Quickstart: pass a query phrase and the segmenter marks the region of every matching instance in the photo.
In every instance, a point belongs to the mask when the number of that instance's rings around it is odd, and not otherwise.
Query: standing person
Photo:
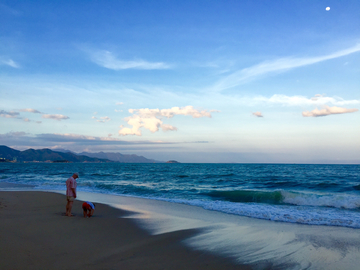
[[[67,179],[66,184],[67,189],[66,190],[67,201],[66,208],[66,216],[72,216],[71,213],[73,203],[76,197],[76,189],[77,185],[76,180],[79,176],[78,173],[74,173],[71,177]]]

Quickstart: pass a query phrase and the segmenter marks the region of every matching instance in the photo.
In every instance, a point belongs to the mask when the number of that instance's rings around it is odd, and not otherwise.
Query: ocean
[[[201,207],[205,209],[229,214],[282,222],[312,225],[321,225],[360,228],[360,165],[253,164],[170,164],[166,163],[150,164],[102,163],[0,163],[0,181],[17,184],[32,185],[34,190],[65,190],[65,180],[77,171],[81,177],[77,179],[78,191],[136,197],[165,201]]]

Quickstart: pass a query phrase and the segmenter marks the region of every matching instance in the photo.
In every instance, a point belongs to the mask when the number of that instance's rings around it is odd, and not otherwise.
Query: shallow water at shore
[[[267,266],[271,269],[356,269],[360,260],[360,230],[342,227],[326,226],[314,226],[262,220],[227,214],[215,211],[210,211],[197,207],[147,199],[89,193],[82,193],[78,199],[86,199],[108,204],[114,207],[131,211],[138,214],[132,214],[127,217],[135,219],[140,226],[153,234],[159,234],[188,229],[199,229],[200,233],[184,241],[186,244],[194,249],[207,251],[233,258],[242,264],[250,264],[255,269],[262,269]]]
[[[0,180],[15,184],[33,185],[36,190],[64,190],[65,180],[75,171],[80,173],[80,177],[77,181],[79,191],[107,194],[119,195],[165,201],[202,207],[202,208],[234,215],[291,223],[336,226],[355,228],[360,228],[360,165],[313,165],[273,164],[146,164],[96,163],[48,164],[44,163],[22,164],[2,163],[0,167]]]

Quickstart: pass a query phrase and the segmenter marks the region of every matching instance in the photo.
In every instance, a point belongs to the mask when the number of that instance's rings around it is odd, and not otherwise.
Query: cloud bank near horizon
[[[53,133],[33,134],[25,132],[8,132],[10,133],[0,134],[0,140],[2,144],[15,149],[23,150],[31,148],[38,149],[48,148],[54,150],[59,149],[82,152],[85,151],[94,152],[105,151],[125,151],[133,149],[133,150],[159,148],[159,145],[177,145],[180,143],[210,143],[206,141],[183,142],[169,141],[152,141],[148,140],[134,141],[129,141],[113,138],[111,136],[107,137],[91,136],[69,133],[61,134]]]
[[[125,136],[128,135],[134,135],[141,136],[142,134],[140,129],[143,128],[147,129],[154,133],[158,131],[160,128],[164,131],[175,131],[178,129],[175,127],[167,124],[163,124],[162,118],[172,118],[176,115],[192,116],[193,118],[197,118],[206,117],[211,118],[211,112],[219,112],[215,110],[208,111],[206,110],[198,110],[191,106],[186,106],[181,108],[179,107],[174,107],[170,109],[147,109],[149,108],[141,109],[129,109],[129,112],[133,115],[124,119],[133,128],[123,127],[119,131],[119,135]]]

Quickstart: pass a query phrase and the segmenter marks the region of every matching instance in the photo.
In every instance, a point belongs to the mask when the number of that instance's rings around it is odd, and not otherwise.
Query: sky
[[[76,152],[118,152],[124,154],[135,154],[162,161],[173,160],[186,163],[360,163],[360,1],[266,0],[218,1],[207,0],[161,1],[105,1],[6,1],[0,0],[0,144],[20,150],[49,148],[55,150],[64,149]]]

